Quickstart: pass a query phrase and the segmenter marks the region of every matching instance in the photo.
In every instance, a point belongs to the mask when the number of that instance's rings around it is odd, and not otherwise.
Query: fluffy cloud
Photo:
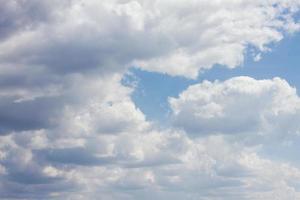
[[[159,129],[145,120],[144,116],[133,104],[129,97],[131,89],[120,84],[120,75],[109,81],[104,79],[88,80],[85,84],[66,91],[72,98],[76,97],[74,91],[85,94],[83,98],[77,97],[74,103],[69,102],[55,127],[32,131],[19,131],[1,137],[0,148],[1,183],[0,190],[3,198],[54,199],[94,199],[100,197],[106,199],[163,199],[167,198],[178,199],[269,199],[278,198],[282,200],[299,199],[299,187],[297,183],[300,178],[300,170],[291,164],[277,160],[271,160],[260,154],[260,146],[247,144],[227,137],[226,129],[220,130],[220,134],[197,138],[188,136],[191,132],[184,132],[174,129]],[[238,98],[243,95],[261,98],[266,96],[270,104],[259,104],[260,113],[271,113],[279,115],[289,114],[296,109],[298,98],[294,89],[281,79],[267,80],[260,81],[245,77],[239,77],[225,82],[205,83],[199,87],[206,88],[210,87],[211,94],[206,91],[201,91],[197,86],[190,86],[198,89],[185,96],[187,100],[192,99],[199,100],[202,93],[208,97],[221,95],[224,103],[242,104],[245,97]],[[249,105],[256,105],[252,103],[246,106],[245,112],[257,111]],[[295,107],[286,107],[285,101],[293,101]],[[114,127],[107,127],[106,119],[110,120]],[[188,93],[189,89],[180,96],[180,100]],[[117,95],[111,91],[118,91]],[[195,111],[198,106],[194,105]]]
[[[251,47],[257,53],[268,51],[268,45],[281,40],[286,33],[292,33],[300,29],[294,17],[299,8],[299,2],[291,0],[253,1],[156,1],[141,0],[137,1],[105,0],[101,1],[89,0],[38,1],[34,0],[0,1],[0,199],[7,199],[197,199],[299,199],[299,170],[294,163],[268,158],[267,150],[261,151],[271,137],[279,137],[288,145],[290,141],[284,136],[297,137],[299,128],[296,122],[299,118],[299,99],[294,88],[290,87],[285,81],[278,78],[260,81],[245,77],[236,78],[223,82],[206,82],[192,86],[178,97],[169,99],[174,113],[175,127],[160,128],[148,121],[142,112],[135,105],[130,96],[135,88],[121,85],[122,76],[131,65],[147,70],[195,78],[200,70],[209,69],[215,64],[221,64],[232,69],[241,64],[245,53]],[[245,134],[265,137],[259,142],[249,136],[249,141],[238,139]]]
[[[151,71],[156,71],[174,75],[181,75],[189,77],[196,77],[199,70],[211,68],[215,64],[219,64],[234,68],[242,63],[248,46],[252,46],[259,52],[268,50],[268,45],[281,40],[286,32],[295,32],[300,28],[292,16],[298,11],[299,5],[298,1],[289,0],[285,1],[278,0],[268,1],[211,1],[150,1],[146,0],[134,1],[79,1],[67,1],[41,2],[35,1],[15,1],[3,4],[1,8],[4,19],[3,24],[5,28],[2,35],[6,35],[0,44],[0,58],[2,64],[19,64],[26,65],[47,66],[50,71],[58,73],[86,72],[91,71],[114,71],[128,66],[135,65]]]
[[[94,199],[100,196],[106,199],[151,199],[155,198],[162,199],[166,198],[183,199],[266,199],[279,198],[283,200],[299,198],[299,189],[297,183],[300,178],[300,170],[289,164],[273,161],[260,157],[255,150],[237,143],[233,145],[222,136],[214,136],[192,141],[182,133],[171,131],[159,132],[155,131],[135,133],[124,133],[118,136],[107,136],[95,135],[91,137],[81,136],[82,143],[73,143],[73,147],[56,147],[63,139],[53,139],[48,144],[44,140],[50,140],[47,132],[26,132],[21,137],[16,134],[2,137],[1,154],[1,163],[3,170],[0,186],[2,197],[37,199],[41,198],[68,199]]]
[[[156,3],[159,15],[159,19],[158,30],[167,35],[171,38],[176,48],[157,58],[152,58],[148,61],[140,62],[144,69],[152,70],[167,73],[173,75],[183,75],[189,77],[195,77],[198,71],[204,70],[210,68],[215,64],[220,64],[232,68],[242,64],[247,47],[251,46],[262,52],[269,50],[267,45],[282,39],[285,31],[295,31],[300,27],[292,19],[292,13],[297,10],[299,5],[294,2],[272,1],[228,1],[183,1],[161,1]],[[284,14],[288,10],[289,15]]]
[[[195,135],[216,134],[233,134],[248,133],[270,137],[277,134],[295,135],[299,134],[300,128],[297,122],[300,115],[300,99],[296,93],[296,89],[290,86],[286,81],[279,78],[275,78],[271,80],[258,80],[248,77],[237,77],[221,82],[217,81],[213,82],[205,81],[201,83],[191,86],[186,90],[180,94],[178,98],[170,98],[169,101],[173,111],[174,123],[183,128],[188,132]]]
[[[13,130],[27,130],[51,127],[56,124],[55,119],[59,118],[59,112],[66,105],[66,99],[73,99],[63,94],[75,84],[86,84],[83,79],[89,79],[89,76],[109,76],[115,73],[122,73],[130,66],[140,67],[147,70],[191,77],[196,77],[199,70],[209,68],[216,64],[222,64],[231,68],[240,64],[247,47],[252,46],[259,51],[266,51],[268,44],[281,40],[286,32],[293,32],[297,30],[298,25],[293,16],[298,11],[299,3],[295,1],[281,1],[277,0],[264,2],[256,1],[212,1],[208,3],[204,1],[187,1],[183,2],[175,1],[80,1],[42,1],[27,0],[23,1],[1,1],[1,19],[0,62],[0,86],[1,134],[5,134]],[[29,114],[35,119],[26,119]]]
[[[80,181],[75,177],[74,172],[79,173],[80,176],[84,176],[75,166],[105,166],[123,160],[126,162],[134,161],[135,155],[130,156],[125,153],[124,157],[121,156],[122,150],[116,156],[111,151],[115,149],[114,144],[114,140],[122,140],[116,135],[128,132],[141,132],[147,129],[149,123],[145,121],[144,116],[135,106],[129,96],[133,89],[122,86],[120,82],[121,77],[120,75],[111,76],[107,79],[103,77],[93,79],[90,75],[88,80],[81,76],[72,77],[70,84],[64,91],[64,93],[56,96],[57,100],[54,105],[46,104],[49,108],[38,107],[39,98],[17,102],[10,110],[15,109],[18,111],[15,115],[16,125],[24,121],[28,128],[11,126],[14,131],[6,135],[1,137],[0,148],[1,183],[0,190],[3,198],[23,198],[36,199],[50,197],[56,194],[61,196],[66,192],[80,186]],[[49,115],[50,119],[45,116],[39,116],[44,120],[49,120],[56,116],[55,124],[53,126],[29,127],[28,122],[36,119],[36,116],[29,116],[33,112],[40,114],[39,108]],[[47,111],[55,108],[59,115],[52,115]],[[28,108],[28,102],[36,106]],[[18,109],[17,105],[27,110]],[[82,85],[78,85],[75,80],[79,81]],[[21,119],[19,115],[25,116]],[[128,145],[129,151],[132,147]],[[4,120],[1,124],[5,124]],[[44,192],[37,192],[40,190]]]

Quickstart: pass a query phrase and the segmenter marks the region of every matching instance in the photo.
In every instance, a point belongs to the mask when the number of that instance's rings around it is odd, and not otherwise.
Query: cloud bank
[[[208,70],[217,64],[230,68],[241,66],[248,51],[254,59],[271,50],[271,46],[290,34],[300,30],[296,17],[300,3],[292,0],[248,1],[225,0],[193,1],[104,0],[100,1],[89,0],[39,1],[34,0],[0,1],[0,103],[0,199],[103,199],[107,200],[124,199],[243,199],[273,199],[288,200],[300,198],[299,189],[300,168],[296,160],[285,161],[286,153],[273,159],[269,152],[288,148],[297,152],[300,128],[298,124],[300,104],[296,90],[280,77],[269,80],[256,80],[250,77],[235,77],[225,81],[203,82],[190,86],[177,97],[170,97],[169,102],[172,110],[170,127],[162,128],[147,119],[130,98],[135,88],[122,85],[122,77],[130,67],[177,76],[195,78],[204,70]]]

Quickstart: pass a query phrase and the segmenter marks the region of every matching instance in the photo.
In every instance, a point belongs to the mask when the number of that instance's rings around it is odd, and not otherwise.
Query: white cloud
[[[299,118],[300,100],[296,92],[296,89],[290,86],[286,81],[279,78],[275,78],[271,80],[258,80],[248,77],[237,77],[221,82],[217,81],[213,82],[205,81],[201,83],[191,86],[186,90],[180,94],[178,98],[170,98],[169,101],[173,112],[173,116],[175,125],[184,128],[188,133],[196,135],[217,134],[232,134],[249,133],[257,135],[267,135],[267,137],[279,134],[288,135],[299,134],[300,128],[295,120]]]
[[[221,2],[217,0],[207,1],[196,1],[192,0],[184,1],[150,1],[146,0],[132,1],[96,1],[92,0],[86,1],[76,1],[66,1],[61,5],[56,2],[46,11],[40,12],[49,17],[37,17],[36,22],[29,19],[29,23],[34,23],[38,25],[29,24],[25,29],[19,24],[9,28],[8,32],[14,32],[0,42],[1,51],[0,56],[2,64],[15,64],[45,66],[49,67],[53,72],[60,73],[84,72],[97,70],[104,71],[116,71],[132,65],[148,70],[195,78],[200,70],[209,69],[215,64],[220,64],[232,68],[242,64],[249,45],[255,47],[258,53],[268,51],[268,45],[281,40],[287,32],[292,33],[299,30],[299,26],[293,16],[298,10],[300,2],[291,0],[284,1],[280,0],[264,1],[239,1],[227,0]],[[22,19],[26,16],[31,16],[27,12],[23,13],[16,9],[11,11],[9,5],[2,8],[18,19]],[[46,9],[44,4],[30,2],[41,10]],[[21,3],[15,3],[14,7],[20,7]]]
[[[116,134],[99,133],[96,126],[88,126],[91,122],[84,120],[80,121],[83,127],[89,127],[88,131],[78,125],[76,120],[70,120],[68,124],[62,119],[63,126],[53,130],[14,133],[1,138],[0,149],[2,156],[0,163],[6,169],[10,169],[2,177],[3,183],[0,188],[4,195],[11,197],[16,194],[10,193],[17,185],[20,190],[19,197],[26,196],[30,199],[40,198],[38,197],[49,198],[54,195],[58,199],[72,198],[73,199],[96,198],[100,195],[108,199],[162,199],[166,198],[181,199],[246,199],[268,199],[280,197],[280,199],[295,199],[299,198],[297,182],[300,178],[300,172],[298,168],[286,163],[267,159],[260,156],[256,146],[248,146],[238,141],[233,141],[221,135],[198,138],[190,138],[183,132],[176,130],[159,130],[155,127],[146,125],[147,129],[141,129],[140,125],[147,122],[143,121],[129,129],[125,127]],[[43,182],[45,192],[37,192]],[[94,110],[86,110],[93,117]],[[247,92],[253,92],[251,88]],[[101,99],[107,99],[103,95]],[[33,191],[29,194],[25,192]]]
[[[168,128],[160,128],[148,121],[131,99],[133,88],[121,85],[122,76],[131,64],[146,70],[195,78],[199,70],[209,69],[215,64],[223,64],[230,68],[240,65],[249,46],[256,48],[256,56],[268,50],[268,45],[281,40],[286,33],[292,33],[299,30],[299,24],[293,19],[300,2],[291,0],[249,1],[229,0],[193,1],[107,0],[99,1],[93,0],[39,1],[35,0],[9,1],[0,1],[0,27],[0,81],[0,198],[21,199],[174,199],[281,199],[299,199],[299,170],[294,164],[270,158],[261,151],[274,136],[284,140],[271,140],[276,144],[291,144],[286,136],[296,137],[299,132],[299,99],[295,89],[279,78],[258,81],[248,77],[240,77],[221,82],[204,82],[190,87],[177,98],[170,98],[176,126]],[[178,125],[184,129],[178,131]]]

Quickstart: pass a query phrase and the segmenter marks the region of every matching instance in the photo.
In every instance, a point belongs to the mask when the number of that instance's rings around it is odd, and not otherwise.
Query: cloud
[[[116,73],[121,74],[125,72],[128,67],[133,66],[152,71],[195,78],[199,70],[211,68],[215,64],[221,64],[231,68],[241,64],[243,60],[243,55],[250,45],[261,51],[266,51],[268,45],[283,38],[286,32],[296,32],[297,23],[293,17],[298,10],[299,4],[294,1],[274,1],[268,2],[250,1],[238,2],[229,0],[223,3],[216,1],[205,2],[185,1],[184,3],[171,1],[100,1],[42,1],[28,0],[24,1],[2,2],[1,11],[3,32],[0,37],[0,88],[2,121],[1,134],[6,134],[15,130],[24,130],[45,128],[55,125],[61,111],[68,104],[84,94],[69,94],[68,91],[74,90],[74,84],[80,85],[85,84],[88,79],[111,76]],[[34,110],[29,108],[35,105],[40,108]],[[108,131],[111,127],[105,126]],[[12,114],[8,112],[11,108]]]
[[[300,177],[299,169],[290,164],[265,158],[260,155],[257,147],[252,145],[248,146],[238,140],[234,142],[222,135],[204,137],[196,139],[188,137],[186,133],[176,130],[159,130],[154,126],[142,129],[138,126],[129,130],[125,128],[122,132],[115,134],[100,134],[96,128],[90,129],[78,128],[77,121],[72,121],[60,128],[47,130],[19,132],[3,136],[0,148],[1,155],[0,163],[3,167],[5,173],[0,177],[3,184],[0,188],[5,197],[11,198],[26,197],[30,199],[48,198],[65,199],[65,198],[80,199],[86,198],[93,199],[100,195],[108,199],[136,199],[169,198],[180,199],[184,198],[191,199],[197,198],[202,199],[220,198],[227,199],[265,199],[274,198],[281,194],[281,199],[295,199],[299,198],[297,181]],[[14,192],[18,189],[18,195]],[[83,120],[82,123],[88,123]]]
[[[266,151],[269,139],[280,148],[298,134],[299,98],[295,89],[279,77],[272,80],[257,80],[247,77],[238,77],[222,82],[205,82],[191,86],[177,98],[169,98],[174,114],[174,123],[172,127],[162,128],[146,120],[146,116],[137,108],[131,98],[134,88],[122,85],[122,76],[131,65],[146,70],[195,78],[199,71],[206,70],[219,63],[231,69],[242,64],[246,51],[253,47],[259,55],[269,50],[268,46],[282,39],[286,34],[298,31],[298,24],[294,17],[299,8],[298,1],[215,1],[150,1],[146,0],[132,1],[107,0],[99,1],[92,0],[38,1],[34,0],[0,1],[0,72],[0,198],[9,199],[153,199],[283,199],[299,199],[299,170],[296,164],[274,159]],[[296,149],[296,143],[290,147]]]
[[[189,133],[194,135],[225,134],[238,134],[245,133],[259,135],[267,135],[267,137],[278,134],[299,134],[299,127],[294,119],[299,119],[300,100],[296,92],[296,89],[292,87],[284,80],[279,78],[275,78],[271,80],[258,80],[248,77],[236,77],[222,82],[216,81],[212,82],[206,81],[191,86],[180,94],[178,98],[169,98],[170,105],[173,111],[173,116],[175,125],[183,128]]]
[[[282,1],[278,0],[265,2],[255,1],[225,1],[221,3],[217,1],[187,1],[183,2],[173,1],[113,1],[79,1],[62,1],[51,3],[47,1],[42,3],[33,1],[6,3],[2,6],[2,14],[5,19],[3,23],[10,25],[6,27],[7,36],[0,44],[2,50],[0,55],[1,63],[44,66],[52,72],[61,74],[79,72],[102,71],[116,71],[132,65],[148,70],[166,73],[172,75],[181,75],[195,78],[200,70],[208,69],[217,63],[232,68],[242,64],[245,52],[249,46],[256,48],[258,52],[264,52],[268,50],[268,45],[281,40],[287,32],[294,32],[298,30],[298,25],[293,16],[298,11],[299,5],[296,1]],[[24,3],[25,8],[21,9]]]
[[[164,1],[156,2],[153,7],[157,14],[154,14],[153,21],[157,22],[157,27],[151,27],[154,31],[158,31],[168,36],[173,43],[174,48],[162,55],[138,62],[137,65],[141,65],[143,69],[161,72],[173,75],[182,75],[188,77],[196,77],[199,71],[210,69],[213,65],[218,64],[223,65],[229,68],[233,68],[242,65],[246,51],[249,46],[254,47],[259,52],[264,52],[269,50],[268,45],[278,42],[284,37],[285,31],[296,31],[296,29],[290,29],[287,27],[298,24],[293,20],[293,12],[297,10],[299,5],[294,2],[284,1],[270,1],[266,2],[256,1],[229,1],[186,1],[182,2],[178,1]],[[286,16],[285,11],[289,12]]]
[[[0,35],[0,40],[4,40],[13,35],[23,31],[27,31],[33,29],[42,24],[51,21],[55,14],[56,8],[61,8],[66,5],[67,1],[64,2],[60,1],[42,1],[44,2],[34,0],[12,1],[8,1],[0,0],[1,4],[0,8],[1,12],[1,20],[0,24],[1,28]]]
[[[117,73],[123,73],[130,66],[140,67],[144,69],[166,73],[172,75],[180,75],[190,77],[196,77],[199,70],[211,68],[215,64],[222,64],[232,68],[242,63],[244,53],[248,46],[253,46],[262,51],[266,50],[268,44],[278,41],[283,37],[286,31],[295,31],[297,24],[293,17],[298,9],[298,3],[293,1],[278,1],[261,3],[256,1],[246,2],[227,1],[223,4],[213,1],[209,3],[189,1],[183,3],[170,1],[161,2],[145,1],[67,1],[40,1],[28,0],[22,1],[5,2],[1,3],[2,29],[0,45],[0,94],[3,99],[1,103],[4,116],[8,115],[4,108],[12,109],[14,114],[3,120],[2,134],[14,130],[23,130],[45,128],[53,124],[53,118],[58,118],[56,110],[62,110],[65,105],[67,99],[74,99],[63,94],[76,82],[85,80],[92,76],[108,76]],[[29,104],[40,105],[45,113],[38,116],[32,111],[25,111]],[[22,119],[26,112],[35,117],[35,121]],[[47,109],[43,102],[52,102]],[[78,76],[84,77],[79,80]]]

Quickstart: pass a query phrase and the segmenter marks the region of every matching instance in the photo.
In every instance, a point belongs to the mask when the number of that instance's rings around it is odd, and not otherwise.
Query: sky
[[[66,200],[156,200],[296,200],[300,199],[300,160],[298,155],[300,143],[300,81],[299,77],[300,49],[300,0],[184,0],[43,0],[8,1],[0,0],[0,199],[7,200],[21,199]]]
[[[228,70],[225,66],[217,65],[212,69],[204,72],[198,75],[197,79],[188,79],[181,77],[167,76],[158,73],[143,71],[135,68],[131,69],[130,74],[124,77],[125,79],[136,83],[137,87],[132,96],[134,102],[146,115],[150,119],[156,121],[163,120],[167,120],[169,111],[168,100],[168,96],[176,96],[190,85],[205,80],[213,81],[216,80],[225,80],[237,76],[249,76],[258,79],[271,79],[275,77],[280,77],[288,81],[291,86],[298,88],[300,88],[300,74],[298,66],[300,62],[300,45],[300,34],[296,33],[289,35],[277,44],[274,44],[270,52],[266,52],[259,61],[254,61],[251,56],[251,54],[246,54],[246,59],[242,65],[236,68]]]

